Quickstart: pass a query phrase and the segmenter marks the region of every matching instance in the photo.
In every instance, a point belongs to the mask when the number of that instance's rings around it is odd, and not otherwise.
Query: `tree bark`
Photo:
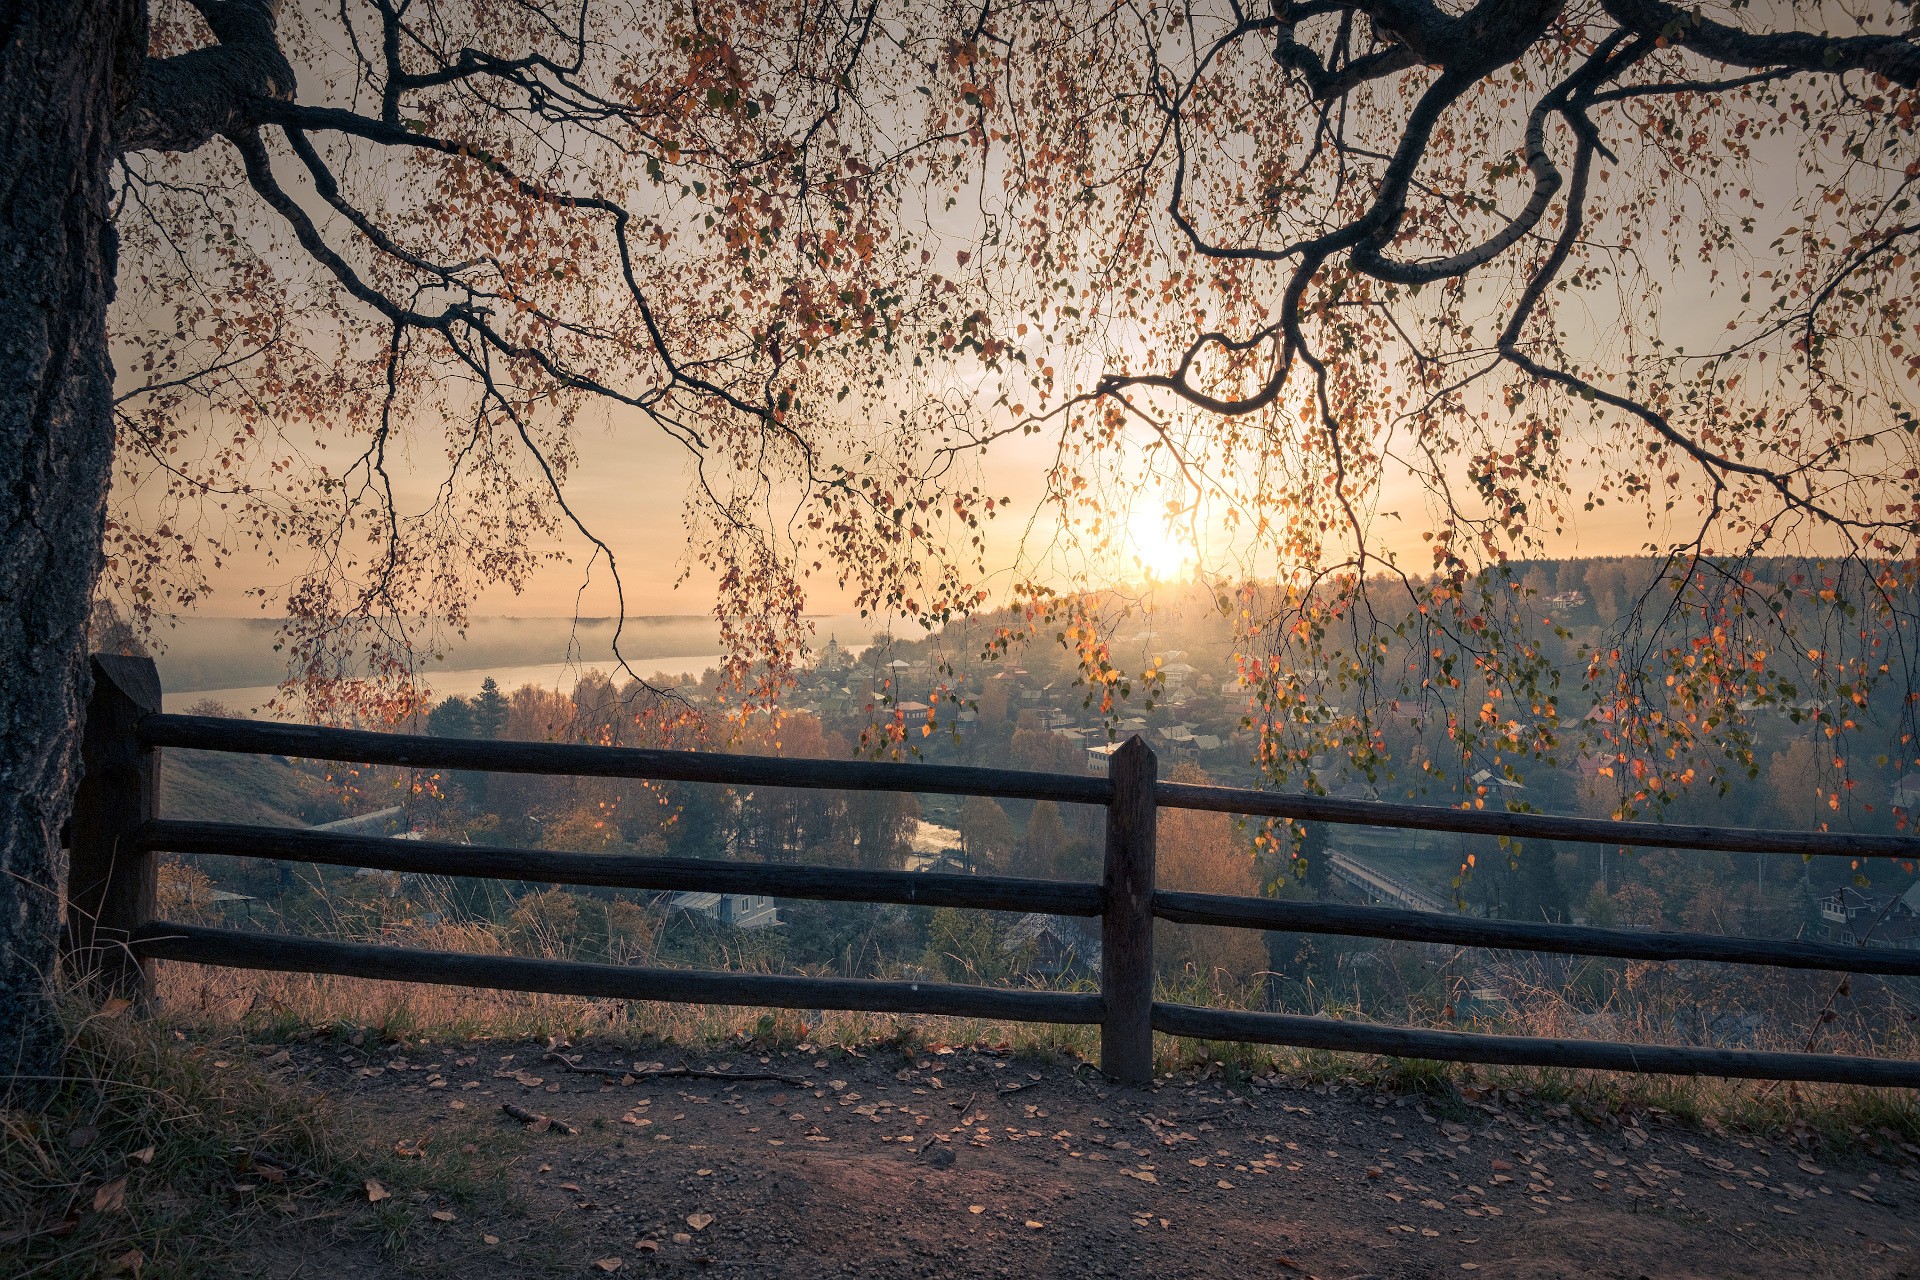
[[[114,437],[111,360],[105,327],[117,256],[109,205],[115,106],[129,92],[145,49],[145,6],[138,0],[12,0],[0,20],[0,519],[6,530],[0,537],[0,1074],[11,1086],[54,1076],[61,1051],[50,980],[57,949],[64,831],[78,763],[79,723],[90,683],[86,661],[86,621],[99,569]]]

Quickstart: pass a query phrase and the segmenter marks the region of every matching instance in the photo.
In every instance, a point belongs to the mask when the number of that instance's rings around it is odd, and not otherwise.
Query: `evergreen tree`
[[[480,693],[472,702],[472,719],[473,731],[471,736],[484,739],[496,739],[507,722],[508,702],[494,678],[490,676],[483,680]]]
[[[430,734],[440,737],[469,739],[475,737],[474,712],[472,705],[464,699],[457,696],[450,696],[430,710],[427,719],[427,729]]]

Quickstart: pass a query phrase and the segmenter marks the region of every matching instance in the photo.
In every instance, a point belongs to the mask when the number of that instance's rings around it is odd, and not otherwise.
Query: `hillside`
[[[336,788],[329,786],[324,777],[272,757],[189,751],[170,751],[162,753],[161,812],[170,818],[239,822],[272,826],[307,826],[343,817],[350,811]]]

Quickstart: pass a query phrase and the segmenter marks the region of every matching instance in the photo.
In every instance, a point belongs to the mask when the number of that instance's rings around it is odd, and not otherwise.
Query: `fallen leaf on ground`
[[[976,1215],[984,1213],[985,1206],[976,1204],[968,1207],[969,1213]]]
[[[131,1275],[137,1280],[141,1275],[145,1259],[144,1252],[136,1247],[112,1259],[110,1274],[116,1275],[125,1274]]]
[[[482,1239],[484,1244],[491,1246],[500,1244],[500,1237],[492,1234],[483,1234]]]
[[[450,1223],[456,1221],[456,1216],[452,1211],[443,1209],[434,1211],[429,1215],[433,1220],[445,1223]]]
[[[390,1197],[391,1193],[377,1180],[370,1178],[363,1183],[369,1203],[377,1203]]]
[[[124,1208],[127,1177],[123,1175],[104,1184],[96,1190],[93,1200],[93,1208],[95,1212],[118,1212]]]
[[[690,1227],[696,1231],[703,1230],[714,1221],[713,1215],[705,1213],[695,1213],[687,1216],[685,1220]]]
[[[611,1273],[620,1270],[623,1264],[622,1258],[617,1257],[609,1257],[596,1260],[591,1265],[602,1272]]]
[[[149,1146],[131,1154],[130,1159],[142,1164],[151,1164],[156,1154],[154,1146]]]
[[[1043,1229],[1045,1224],[1039,1221],[1030,1219],[1025,1221],[1025,1227],[1036,1230]]]

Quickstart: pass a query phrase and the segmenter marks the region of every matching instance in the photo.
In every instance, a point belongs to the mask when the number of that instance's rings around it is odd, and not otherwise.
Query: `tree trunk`
[[[105,325],[116,261],[109,205],[116,92],[126,92],[144,51],[144,6],[137,0],[10,0],[0,19],[0,523],[0,823],[0,1079],[23,1083],[54,1075],[60,1057],[51,981],[57,950],[63,873],[62,839],[77,771],[80,715],[87,695],[86,623],[100,562],[114,435],[111,362]]]

